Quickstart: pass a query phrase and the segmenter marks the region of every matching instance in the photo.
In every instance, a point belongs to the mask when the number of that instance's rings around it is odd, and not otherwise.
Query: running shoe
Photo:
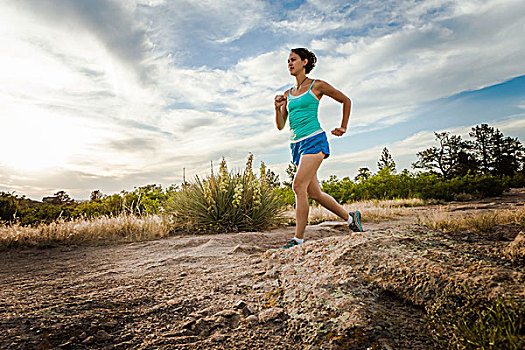
[[[299,243],[294,239],[291,240],[286,244],[282,247],[280,248],[283,249],[287,249],[295,246],[301,244]]]
[[[356,211],[349,212],[349,215],[353,218],[352,223],[349,224],[349,227],[352,231],[357,232],[362,232],[364,231],[361,224],[361,216],[360,212],[356,210]]]

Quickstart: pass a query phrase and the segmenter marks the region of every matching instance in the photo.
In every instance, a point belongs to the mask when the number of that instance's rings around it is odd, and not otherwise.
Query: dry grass
[[[464,214],[455,214],[441,210],[437,210],[429,214],[418,217],[419,223],[428,227],[445,232],[449,231],[466,230],[471,230],[479,232],[489,232],[495,225],[516,224],[521,225],[525,224],[525,208],[522,207],[517,209],[511,210],[507,209],[503,210],[495,210],[483,213],[466,215]]]
[[[343,205],[344,208],[348,211],[352,211],[359,210],[362,215],[362,221],[365,222],[386,220],[396,216],[407,215],[412,213],[410,208],[425,205],[425,201],[415,198],[413,199],[377,200],[361,201]],[[340,218],[323,207],[315,205],[310,207],[309,218],[309,224],[315,224],[326,221],[333,221],[340,220]],[[293,208],[290,208],[285,214],[289,221],[293,221],[295,218],[295,212]]]
[[[170,229],[166,220],[157,215],[139,216],[124,214],[114,217],[107,216],[90,219],[77,219],[69,221],[58,220],[50,224],[41,224],[35,227],[16,225],[0,225],[0,250],[6,249],[10,247],[21,247],[50,246],[58,244],[77,244],[86,243],[123,242],[139,241],[160,238],[168,236]]]

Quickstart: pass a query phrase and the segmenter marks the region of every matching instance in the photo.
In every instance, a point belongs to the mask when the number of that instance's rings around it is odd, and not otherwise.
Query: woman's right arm
[[[286,105],[287,99],[287,95],[286,97],[287,92],[286,91],[284,95],[277,95],[276,94],[274,103],[275,105],[275,119],[276,125],[279,130],[281,130],[284,128],[288,115],[288,111]]]

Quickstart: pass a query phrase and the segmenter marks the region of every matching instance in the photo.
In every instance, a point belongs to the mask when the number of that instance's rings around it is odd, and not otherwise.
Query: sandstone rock
[[[254,315],[251,315],[247,317],[246,320],[249,323],[257,323],[259,321],[258,317]]]
[[[267,309],[260,312],[258,316],[259,321],[263,323],[276,319],[284,313],[284,311],[282,308],[274,307],[273,308]]]
[[[223,334],[219,333],[215,333],[210,337],[210,341],[215,342],[223,342],[226,338],[227,337]]]
[[[525,259],[525,233],[521,230],[515,238],[504,251],[505,255],[511,259],[512,260],[520,260]]]
[[[213,320],[213,324],[214,323],[219,326],[224,326],[227,321],[225,317],[223,316],[219,316],[217,317]]]
[[[241,300],[235,305],[236,310],[237,309],[242,309],[247,305],[245,301]]]
[[[264,288],[266,285],[265,281],[260,283],[255,284],[251,287],[255,290],[259,290],[264,289]]]
[[[88,337],[81,342],[84,344],[89,344],[93,342],[94,342],[95,338],[92,336],[90,336]]]
[[[214,315],[215,317],[222,316],[226,318],[232,317],[239,314],[236,312],[238,311],[226,309],[219,312]]]
[[[53,346],[49,341],[48,339],[44,339],[37,348],[40,349],[49,349],[53,348]]]
[[[69,341],[66,342],[59,345],[59,348],[70,348],[72,347],[72,343]]]
[[[212,307],[209,307],[207,308],[193,312],[188,316],[190,316],[196,318],[202,317],[203,316],[207,316],[211,313],[213,309]]]
[[[247,305],[242,308],[242,314],[245,316],[253,315],[254,313]]]
[[[182,324],[181,328],[186,329],[191,329],[194,324],[195,326],[196,320],[194,319],[190,320],[189,320]]]
[[[258,246],[254,246],[244,245],[240,244],[242,245],[237,245],[231,252],[230,254],[243,253],[249,254],[252,253],[265,251],[265,249]]]
[[[103,330],[99,330],[96,334],[96,338],[99,340],[105,341],[111,339],[112,337],[107,332]]]

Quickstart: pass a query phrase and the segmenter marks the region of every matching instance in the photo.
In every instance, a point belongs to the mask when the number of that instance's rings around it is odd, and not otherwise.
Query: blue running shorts
[[[322,131],[322,133],[309,137],[301,141],[294,143],[290,144],[292,155],[293,163],[298,166],[302,154],[316,154],[322,151],[325,155],[325,159],[329,157],[330,151],[326,133]]]

